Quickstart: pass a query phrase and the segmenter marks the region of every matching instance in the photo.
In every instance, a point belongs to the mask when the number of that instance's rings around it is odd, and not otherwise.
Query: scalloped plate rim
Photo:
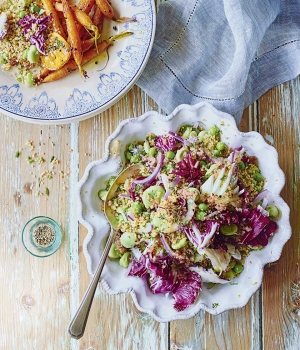
[[[108,138],[105,144],[105,150],[104,157],[99,160],[91,162],[86,168],[84,173],[77,186],[76,195],[78,202],[79,222],[87,228],[88,232],[83,243],[83,251],[87,264],[88,272],[92,275],[91,266],[92,260],[88,250],[88,244],[92,238],[94,230],[89,222],[84,219],[82,212],[81,189],[88,179],[91,169],[98,165],[106,163],[111,159],[110,148],[111,143],[120,133],[125,125],[129,123],[137,123],[141,122],[149,117],[154,115],[163,121],[169,121],[175,117],[179,112],[186,109],[190,111],[195,111],[201,108],[206,107],[212,110],[218,117],[229,120],[233,123],[234,131],[243,137],[258,137],[265,147],[271,151],[276,161],[276,170],[280,176],[278,187],[276,191],[272,192],[281,202],[284,207],[288,219],[290,215],[290,209],[287,204],[280,195],[280,193],[285,184],[285,176],[278,163],[278,153],[276,149],[267,143],[261,134],[255,131],[246,132],[242,132],[238,130],[236,123],[233,117],[227,113],[217,110],[214,106],[207,102],[201,102],[194,105],[183,104],[176,107],[172,113],[168,115],[163,115],[155,111],[149,111],[136,118],[130,118],[126,119],[119,124],[116,129]],[[262,282],[265,265],[272,262],[277,261],[280,257],[284,246],[291,236],[292,232],[290,224],[288,220],[288,226],[285,235],[281,237],[280,244],[277,248],[276,255],[269,256],[264,259],[262,258],[256,262],[259,269],[259,282],[254,286],[248,290],[246,295],[241,299],[241,303],[237,303],[229,305],[223,307],[213,308],[208,307],[204,302],[197,305],[198,309],[183,314],[179,313],[174,316],[163,318],[158,316],[150,309],[145,308],[139,305],[135,290],[132,288],[121,289],[117,291],[111,289],[106,281],[101,278],[101,283],[108,293],[114,295],[114,294],[129,293],[132,297],[135,305],[139,311],[144,312],[152,316],[157,322],[168,322],[181,319],[187,319],[193,317],[201,310],[206,311],[213,315],[217,315],[231,309],[241,308],[245,306],[251,297],[260,287]]]

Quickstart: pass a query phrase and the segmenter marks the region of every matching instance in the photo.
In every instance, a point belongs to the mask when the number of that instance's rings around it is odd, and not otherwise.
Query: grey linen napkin
[[[172,0],[162,3],[159,7],[155,40],[149,61],[137,84],[158,103],[166,113],[172,112],[175,107],[181,104],[194,104],[201,101],[208,101],[217,108],[233,115],[239,123],[244,109],[272,87],[281,83],[295,78],[300,72],[300,0]]]

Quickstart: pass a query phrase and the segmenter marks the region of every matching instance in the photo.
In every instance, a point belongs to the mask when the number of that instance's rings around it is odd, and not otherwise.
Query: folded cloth
[[[234,116],[239,123],[244,109],[268,90],[274,86],[294,78],[300,73],[300,0],[171,0],[163,3],[159,6],[156,34],[153,48],[147,66],[137,83],[166,113],[170,113],[179,104],[194,104],[200,101],[208,101],[217,108]]]

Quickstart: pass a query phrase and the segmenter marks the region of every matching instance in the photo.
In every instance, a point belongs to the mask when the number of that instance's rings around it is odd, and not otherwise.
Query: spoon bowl
[[[92,303],[97,286],[110,249],[112,244],[114,240],[115,234],[118,227],[118,223],[117,219],[113,213],[108,203],[114,196],[120,184],[123,184],[126,180],[134,175],[142,166],[141,164],[135,164],[128,167],[119,174],[108,191],[106,199],[104,205],[104,213],[110,225],[110,232],[104,249],[100,260],[95,273],[81,302],[68,328],[68,332],[71,337],[77,339],[81,338],[83,336]]]

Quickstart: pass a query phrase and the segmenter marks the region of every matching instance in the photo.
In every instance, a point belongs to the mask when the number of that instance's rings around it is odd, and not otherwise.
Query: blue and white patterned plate
[[[20,120],[41,124],[62,124],[89,118],[107,109],[119,100],[133,85],[143,71],[150,54],[154,39],[156,19],[155,5],[154,0],[111,0],[112,5],[119,17],[133,17],[136,22],[121,23],[105,20],[102,36],[102,40],[123,31],[132,31],[133,35],[117,41],[108,49],[108,53],[103,54],[85,66],[89,77],[85,81],[81,78],[78,72],[74,72],[68,76],[58,81],[30,88],[19,83],[9,74],[0,71],[0,112]]]

